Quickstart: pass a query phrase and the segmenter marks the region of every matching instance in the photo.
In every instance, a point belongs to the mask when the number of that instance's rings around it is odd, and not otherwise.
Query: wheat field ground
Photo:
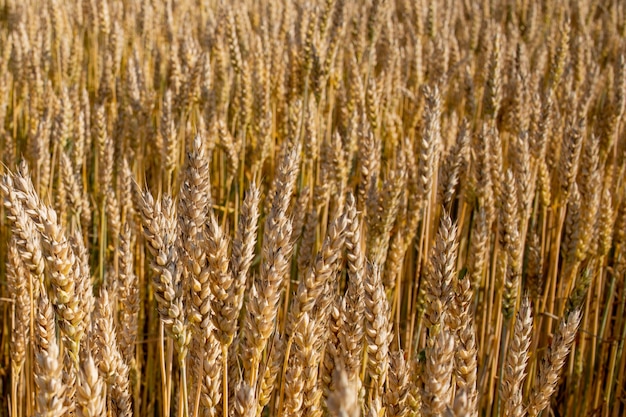
[[[0,416],[319,417],[466,417],[619,417],[626,414],[626,125],[626,2],[615,0],[0,0]]]

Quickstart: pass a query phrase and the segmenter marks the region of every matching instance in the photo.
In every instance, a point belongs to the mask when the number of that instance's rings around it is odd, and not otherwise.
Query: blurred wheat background
[[[331,416],[335,417],[432,416],[623,416],[626,412],[626,201],[625,197],[626,3],[620,0],[235,0],[0,0],[0,197],[0,416],[152,416],[175,417]]]

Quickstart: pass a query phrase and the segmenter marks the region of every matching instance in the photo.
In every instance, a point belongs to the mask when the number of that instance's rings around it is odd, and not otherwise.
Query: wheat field
[[[321,417],[466,417],[619,417],[626,414],[626,125],[626,2],[617,0],[0,0],[0,416]]]

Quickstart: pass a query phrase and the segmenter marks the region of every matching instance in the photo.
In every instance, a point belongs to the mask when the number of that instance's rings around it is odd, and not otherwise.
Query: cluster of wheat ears
[[[626,127],[623,123],[626,95],[626,3],[621,0],[326,0],[0,0],[0,220],[0,416],[161,416],[166,417],[355,416],[622,416],[626,411],[626,182]]]

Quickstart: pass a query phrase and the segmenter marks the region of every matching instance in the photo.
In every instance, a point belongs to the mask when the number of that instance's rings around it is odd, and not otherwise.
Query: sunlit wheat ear
[[[216,335],[221,344],[226,345],[230,344],[235,331],[235,321],[237,311],[233,308],[233,297],[235,289],[233,283],[233,276],[228,269],[229,261],[228,253],[229,249],[229,240],[217,222],[216,216],[212,213],[209,216],[205,230],[206,251],[209,270],[209,280],[212,293],[211,308],[213,312],[212,316],[213,324],[216,330]]]
[[[390,417],[398,417],[406,415],[409,411],[408,399],[410,386],[409,388],[411,373],[407,366],[403,351],[394,351],[390,353],[389,372],[388,377],[387,390],[384,403],[387,413]]]
[[[486,116],[491,120],[495,119],[500,108],[502,73],[501,75],[502,65],[501,61],[502,49],[502,36],[497,28],[492,36],[492,47],[488,65],[488,73],[483,100],[483,110]]]
[[[123,416],[132,416],[132,405],[129,387],[129,370],[118,348],[117,337],[113,321],[113,307],[107,288],[102,288],[99,296],[96,302],[96,307],[94,313],[94,322],[92,338],[94,342],[94,348],[95,354],[94,360],[107,387],[107,397],[114,405],[116,412]]]
[[[527,259],[527,266],[526,283],[530,299],[533,300],[539,299],[542,294],[544,281],[543,272],[544,261],[542,258],[540,237],[538,231],[530,231],[526,255]]]
[[[356,379],[349,380],[347,372],[340,366],[335,368],[333,378],[335,390],[328,396],[327,407],[329,415],[333,417],[360,417],[361,413],[358,396],[358,384]]]
[[[487,124],[483,124],[479,132],[472,143],[472,154],[474,157],[472,161],[474,169],[472,170],[478,207],[484,209],[486,217],[486,222],[489,226],[495,219],[495,208],[494,185],[492,176],[491,161],[490,157],[492,152]]]
[[[302,405],[302,410],[305,415],[318,415],[321,411],[322,387],[318,375],[319,364],[322,358],[322,349],[328,332],[326,328],[325,319],[318,314],[315,314],[309,318],[309,314],[305,313],[302,317],[299,328],[294,336],[294,343],[295,353],[293,357],[296,363],[302,364],[303,368],[302,377],[302,390],[300,394],[296,396],[296,402],[301,395]]]
[[[509,417],[524,417],[524,407],[522,403],[523,394],[522,390],[524,381],[526,376],[526,368],[529,357],[529,349],[531,341],[532,322],[531,309],[530,303],[527,297],[523,297],[521,304],[515,320],[513,335],[506,354],[501,392],[503,407],[503,415]]]
[[[161,119],[160,132],[164,145],[162,152],[162,162],[167,173],[171,174],[176,167],[178,157],[179,147],[178,140],[174,118],[172,111],[173,101],[172,96],[173,96],[172,92],[169,88],[164,95],[163,104],[161,115]]]
[[[257,413],[260,413],[269,402],[276,386],[278,383],[277,379],[280,375],[281,369],[282,371],[285,352],[285,343],[276,332],[272,343],[270,353],[265,364],[265,369],[260,382],[257,409]]]
[[[485,268],[487,261],[487,256],[489,248],[489,226],[486,211],[481,207],[475,215],[475,225],[472,229],[470,236],[470,248],[468,256],[468,277],[471,281],[473,289],[476,290],[482,283]]]
[[[327,300],[323,297],[323,293],[327,285],[332,285],[331,280],[339,267],[340,258],[345,238],[345,230],[347,226],[347,219],[345,215],[340,215],[331,225],[328,234],[313,264],[308,271],[306,271],[300,282],[290,310],[290,318],[287,325],[295,327],[304,313],[310,312],[316,305],[320,310],[324,311],[328,308],[331,301]]]
[[[454,299],[449,313],[448,321],[450,328],[454,333],[456,346],[455,353],[455,366],[454,371],[457,390],[463,391],[464,396],[463,400],[467,410],[473,413],[478,409],[478,394],[477,381],[478,369],[477,342],[475,318],[474,314],[471,309],[473,299],[472,284],[466,275],[461,279],[457,278]]]
[[[443,207],[449,210],[455,196],[459,189],[465,187],[465,181],[468,173],[470,144],[470,135],[466,119],[461,123],[454,145],[441,165],[440,170],[439,194],[438,197],[441,201]]]
[[[176,247],[177,231],[176,212],[171,197],[163,197],[162,201],[155,202],[150,192],[145,192],[138,198],[142,219],[144,235],[148,243],[148,247],[153,257],[151,265],[155,273],[153,280],[153,285],[160,317],[163,322],[166,331],[174,340],[180,359],[185,358],[190,338],[185,313],[181,284],[181,270]],[[137,189],[135,193],[142,193]]]
[[[59,323],[62,334],[62,341],[67,348],[75,363],[77,363],[81,340],[85,332],[84,319],[86,312],[80,308],[80,299],[76,295],[76,278],[73,272],[73,268],[77,261],[76,257],[55,210],[46,205],[41,201],[34,188],[26,166],[22,165],[19,172],[13,176],[13,180],[15,194],[29,216],[41,234],[43,251],[53,295],[52,301],[59,319]]]
[[[203,228],[206,222],[208,210],[211,199],[209,162],[201,139],[199,135],[194,138],[191,151],[187,152],[185,169],[182,173],[182,182],[180,186],[178,205],[178,221],[181,235],[182,253],[184,273],[185,286],[190,287],[192,303],[188,303],[189,319],[193,324],[206,326],[210,319],[210,305],[209,300],[210,292],[207,262],[204,244]]]
[[[534,417],[549,406],[551,398],[556,390],[560,378],[561,372],[571,348],[579,326],[582,314],[580,308],[570,312],[568,316],[562,319],[549,347],[541,361],[538,374],[529,397],[527,409],[529,416]]]
[[[340,345],[339,338],[340,330],[343,326],[343,315],[342,313],[345,308],[345,302],[337,293],[323,297],[331,301],[328,307],[328,313],[321,315],[327,319],[328,327],[326,331],[326,344],[323,356],[321,371],[321,390],[325,400],[331,388],[332,380],[332,375],[340,356],[339,351]]]
[[[32,295],[36,300],[39,296],[39,292],[44,279],[45,260],[41,244],[41,236],[37,231],[34,222],[29,217],[24,206],[20,201],[18,192],[13,188],[13,181],[11,177],[7,175],[3,177],[1,187],[4,195],[4,199],[3,203],[6,210],[7,217],[12,227],[12,231],[21,261],[28,268],[32,289]]]
[[[86,330],[90,328],[91,324],[91,318],[95,303],[95,299],[93,291],[93,283],[91,278],[91,274],[89,262],[89,252],[85,246],[84,241],[79,228],[69,237],[69,244],[76,256],[76,261],[73,267],[72,273],[76,283],[76,296],[79,301],[78,307],[84,317],[81,324],[81,328]],[[76,377],[78,373],[78,366],[73,366],[72,373],[72,377]]]
[[[91,355],[87,354],[86,359],[83,359],[76,397],[77,406],[76,413],[79,417],[99,417],[104,415],[106,410],[105,405],[105,386],[103,381],[98,373],[98,370]]]
[[[365,259],[362,245],[361,220],[357,212],[355,197],[350,193],[346,200],[346,210],[348,225],[346,232],[346,257],[348,280],[347,288],[344,298],[342,314],[342,327],[339,334],[340,348],[340,354],[343,359],[343,365],[350,380],[358,378],[362,361],[364,326],[364,312],[365,308],[364,299]]]
[[[80,219],[82,214],[83,204],[82,194],[76,177],[75,171],[69,157],[63,152],[60,159],[60,168],[63,175],[63,181],[71,211],[73,215]]]
[[[561,151],[558,168],[558,174],[560,193],[562,201],[566,201],[570,194],[572,185],[573,185],[579,162],[586,123],[584,118],[569,120]]]
[[[369,228],[367,238],[367,256],[372,262],[382,266],[386,260],[389,247],[390,235],[398,214],[400,203],[401,192],[405,185],[406,177],[406,171],[403,162],[400,167],[391,171],[385,180],[382,190],[371,198],[377,202],[369,208],[370,216]]]
[[[233,301],[237,312],[241,310],[243,302],[243,297],[249,278],[251,266],[254,258],[257,239],[258,222],[260,214],[259,209],[259,203],[261,198],[260,191],[256,183],[252,182],[245,195],[241,211],[238,229],[232,244],[232,251],[230,263],[230,270],[233,275],[235,292]]]
[[[373,382],[372,391],[375,398],[381,398],[387,377],[389,363],[389,353],[390,333],[391,329],[389,321],[389,306],[384,292],[384,288],[382,283],[380,267],[372,263],[368,263],[364,282],[365,320],[365,342],[368,355],[367,361],[367,370]]]
[[[235,388],[236,392],[236,400],[235,402],[236,406],[233,410],[232,416],[236,417],[252,417],[256,416],[256,401],[254,389],[249,386],[244,382],[242,382]]]
[[[506,275],[504,281],[504,291],[502,305],[502,311],[504,318],[508,321],[512,317],[517,300],[522,268],[522,262],[523,248],[522,248],[519,217],[519,208],[515,189],[516,185],[512,170],[508,170],[505,176],[504,184],[502,190],[502,198],[501,209],[499,218],[500,238],[500,243],[504,253],[500,256],[506,256]]]
[[[118,331],[119,339],[120,349],[126,362],[132,367],[135,361],[136,342],[138,334],[140,301],[138,277],[134,273],[134,262],[132,248],[134,242],[129,223],[125,223],[120,237],[119,254],[119,295],[120,316],[119,320],[121,329]]]
[[[30,333],[31,313],[29,289],[30,277],[20,257],[16,238],[13,238],[9,244],[6,269],[7,286],[13,303],[13,327],[11,335],[10,350],[12,371],[18,378],[25,360],[26,351]]]
[[[469,403],[467,394],[464,389],[460,389],[455,392],[455,395],[452,403],[447,406],[445,412],[444,410],[443,416],[448,417],[469,416],[475,414],[475,411]]]
[[[202,358],[203,374],[200,399],[201,409],[201,416],[216,416],[218,413],[218,405],[220,402],[222,394],[222,357],[221,359],[222,349],[220,344],[212,333],[206,339],[201,356]]]
[[[453,369],[454,345],[454,338],[447,330],[443,329],[436,334],[429,338],[426,351],[426,361],[424,378],[424,388],[422,394],[422,413],[426,416],[436,416],[441,414],[452,399],[452,388],[451,381]]]
[[[436,332],[436,328],[441,326],[444,322],[449,323],[452,318],[447,316],[450,314],[449,307],[453,299],[453,279],[456,274],[456,264],[458,243],[457,240],[457,229],[448,215],[444,212],[432,253],[430,273],[425,284],[428,304],[425,314],[428,327]]]
[[[56,417],[63,415],[65,409],[63,402],[65,389],[62,382],[62,373],[63,371],[62,360],[59,355],[59,347],[57,343],[53,309],[46,293],[42,292],[38,301],[37,330],[36,363],[36,368],[35,383],[37,388],[36,395],[36,408],[37,415],[43,416]]]
[[[264,223],[262,250],[262,261],[258,277],[252,283],[246,309],[246,315],[243,320],[242,339],[242,359],[249,364],[250,371],[246,376],[248,383],[252,386],[256,385],[258,377],[258,368],[262,353],[274,328],[274,322],[278,312],[278,305],[281,295],[282,288],[291,256],[293,245],[291,237],[292,227],[291,221],[287,217],[287,212],[298,171],[298,153],[296,148],[286,154],[277,171],[275,193],[271,209]]]
[[[379,153],[379,145],[376,141],[371,131],[369,124],[364,117],[359,130],[359,156],[358,161],[360,165],[360,183],[357,188],[357,209],[365,215],[365,211],[367,207],[366,202],[371,191],[375,185],[378,178],[380,167],[380,162],[378,157]]]
[[[236,173],[239,163],[237,144],[236,145],[235,140],[226,127],[224,122],[221,119],[217,124],[217,128],[219,139],[219,144],[223,149],[226,155],[228,161],[229,171],[229,175],[235,177]]]
[[[422,199],[428,202],[433,183],[433,179],[438,161],[441,142],[441,127],[439,118],[441,113],[441,98],[439,89],[436,87],[426,87],[423,89],[426,105],[423,122],[423,130],[422,138],[418,145],[418,160],[423,161],[418,172],[419,184],[419,192]]]

